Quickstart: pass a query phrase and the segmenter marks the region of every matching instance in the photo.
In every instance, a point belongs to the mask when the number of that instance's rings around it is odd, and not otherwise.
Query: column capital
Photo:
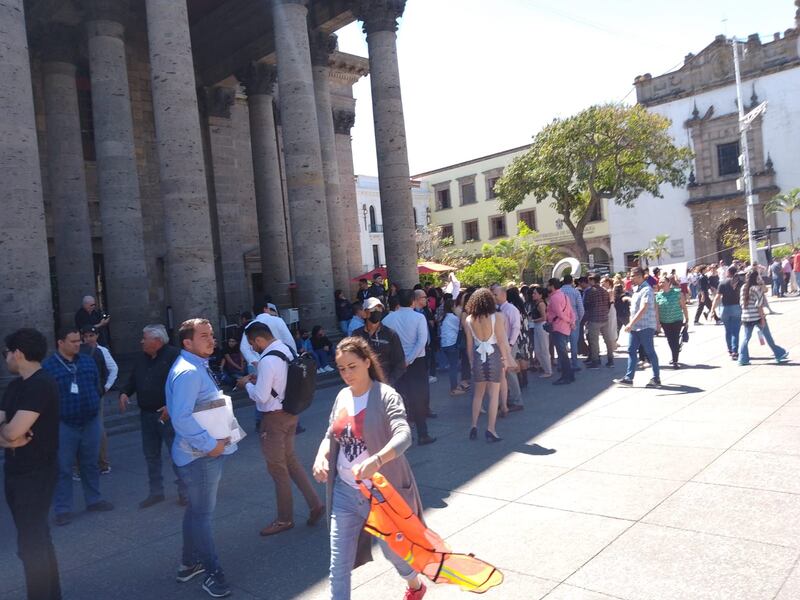
[[[129,11],[129,0],[81,0],[80,3],[85,15],[86,21],[109,21],[119,23],[124,25],[128,19]]]
[[[308,8],[309,0],[272,0],[272,4],[298,4],[304,6]]]
[[[44,62],[62,62],[71,64],[75,64],[77,59],[78,39],[79,41],[78,32],[75,27],[61,23],[50,23],[46,27],[39,35],[40,36],[42,52],[41,57]]]
[[[208,117],[231,118],[231,108],[234,104],[236,91],[234,87],[214,86],[212,87],[205,87],[201,88],[201,100],[206,113]]]
[[[329,34],[319,31],[309,33],[309,37],[312,66],[322,66],[327,67],[329,64],[330,56],[337,50],[338,44],[338,37],[334,34]]]
[[[351,110],[341,109],[335,109],[333,112],[333,120],[335,133],[349,135],[355,122],[355,112]]]
[[[397,19],[402,16],[406,5],[406,0],[353,0],[352,10],[357,19],[363,22],[363,30],[368,35],[375,32],[384,31],[397,32]]]
[[[277,79],[277,70],[275,66],[269,64],[252,62],[241,71],[236,74],[237,79],[243,84],[247,96],[260,95],[273,95],[274,91],[274,87]]]

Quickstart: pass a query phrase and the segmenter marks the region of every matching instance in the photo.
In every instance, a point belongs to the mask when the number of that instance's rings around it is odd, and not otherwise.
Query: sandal
[[[295,523],[291,522],[284,522],[276,520],[261,530],[260,533],[261,536],[269,536],[274,535],[293,528]]]

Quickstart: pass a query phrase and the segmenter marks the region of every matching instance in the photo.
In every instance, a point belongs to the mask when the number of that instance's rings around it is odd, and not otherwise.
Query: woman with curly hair
[[[489,391],[488,423],[485,435],[487,442],[496,442],[501,441],[496,432],[496,421],[498,410],[501,377],[503,377],[503,364],[512,365],[513,361],[506,333],[506,325],[503,315],[497,313],[495,297],[488,288],[479,288],[470,298],[466,306],[467,317],[465,323],[467,354],[471,368],[473,385],[472,426],[469,435],[470,440],[477,440],[477,426],[484,394]]]
[[[319,447],[312,473],[318,482],[325,483],[330,535],[330,600],[349,600],[351,596],[351,574],[353,569],[371,560],[371,535],[363,529],[370,510],[370,504],[360,491],[358,481],[368,481],[378,470],[399,493],[419,518],[423,519],[421,500],[413,474],[404,453],[410,446],[412,439],[402,399],[392,387],[383,383],[384,377],[378,359],[367,342],[361,338],[349,337],[340,342],[336,351],[337,368],[346,385],[338,394],[331,412],[328,429]],[[379,544],[384,555],[407,583],[405,600],[421,600],[427,591],[416,571],[381,540]]]

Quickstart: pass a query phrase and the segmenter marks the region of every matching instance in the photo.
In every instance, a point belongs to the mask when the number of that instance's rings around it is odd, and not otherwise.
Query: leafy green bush
[[[458,278],[463,286],[487,286],[495,282],[505,283],[507,280],[516,278],[518,267],[518,263],[514,260],[509,258],[497,256],[490,256],[477,259],[458,274]]]

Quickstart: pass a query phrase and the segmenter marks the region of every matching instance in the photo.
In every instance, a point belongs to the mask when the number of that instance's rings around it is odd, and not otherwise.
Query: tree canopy
[[[538,204],[547,200],[563,218],[565,224],[574,237],[583,261],[588,262],[589,253],[584,238],[584,231],[595,208],[604,198],[630,208],[644,191],[661,198],[660,186],[665,183],[677,186],[685,185],[691,152],[688,148],[676,146],[668,131],[671,122],[666,118],[649,112],[639,104],[632,107],[612,104],[591,107],[569,118],[554,120],[535,136],[531,148],[512,163],[495,186],[501,210],[511,212],[532,193]]]
[[[504,257],[512,259],[517,264],[516,280],[522,282],[525,272],[541,274],[547,266],[551,267],[558,261],[562,254],[556,247],[545,244],[536,243],[537,232],[529,228],[525,221],[519,221],[517,235],[511,238],[501,240],[494,244],[483,244],[482,251],[484,256]]]
[[[764,206],[764,210],[765,214],[771,214],[779,212],[783,212],[787,214],[789,223],[790,241],[791,245],[794,246],[793,219],[793,212],[800,210],[800,188],[795,188],[785,193],[778,194],[769,200]]]

